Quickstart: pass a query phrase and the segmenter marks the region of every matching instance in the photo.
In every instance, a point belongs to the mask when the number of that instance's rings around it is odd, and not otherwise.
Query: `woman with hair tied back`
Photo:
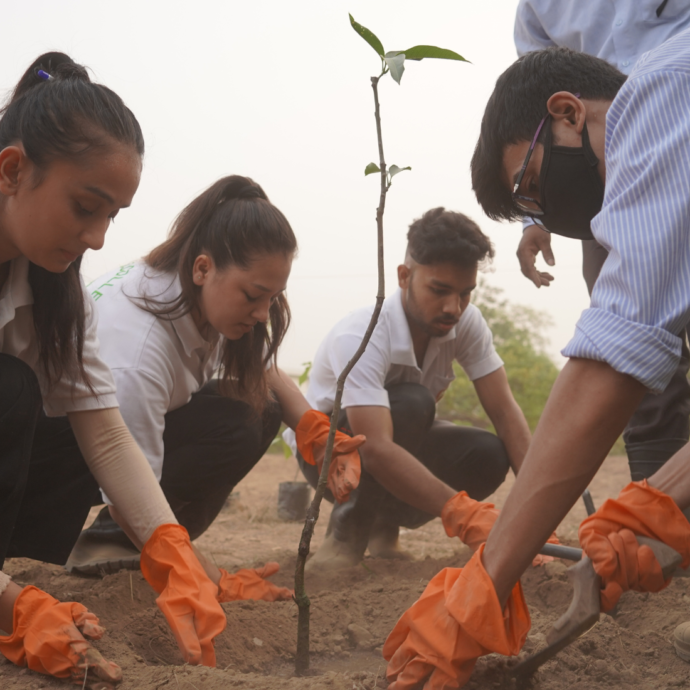
[[[312,409],[293,381],[277,367],[277,351],[290,323],[290,311],[284,292],[298,245],[286,217],[270,203],[262,188],[249,178],[235,175],[220,179],[189,204],[176,219],[167,240],[152,250],[143,261],[125,265],[93,282],[90,286],[97,305],[101,355],[113,372],[122,416],[148,459],[177,519],[195,540],[215,519],[235,486],[263,456],[283,423],[295,430],[302,456],[313,464],[322,465],[329,425],[328,416]],[[105,508],[93,525],[82,533],[66,565],[69,571],[90,574],[139,567],[139,551]],[[293,593],[264,579],[279,569],[276,563],[230,575],[203,558],[202,563],[220,589],[220,601],[242,598],[289,599]],[[359,480],[362,436],[351,438],[337,431],[328,484],[338,502],[344,502]]]
[[[185,529],[177,522],[144,455],[134,441],[120,415],[111,371],[99,356],[93,301],[83,289],[79,273],[83,251],[102,248],[106,231],[119,210],[129,206],[140,182],[145,141],[135,116],[112,90],[91,82],[85,69],[60,52],[41,55],[22,76],[0,118],[0,569],[7,557],[26,557],[59,564],[66,561],[93,503],[94,486],[100,485],[109,497],[111,512],[142,549],[142,572],[159,594],[158,604],[167,618],[186,662],[215,665],[213,639],[225,628],[226,618],[218,600],[218,589],[196,557]],[[99,678],[102,688],[121,681],[121,669],[101,657],[88,640],[100,638],[104,631],[95,615],[78,603],[60,602],[33,586],[21,587],[0,571],[0,652],[12,662],[83,685]]]

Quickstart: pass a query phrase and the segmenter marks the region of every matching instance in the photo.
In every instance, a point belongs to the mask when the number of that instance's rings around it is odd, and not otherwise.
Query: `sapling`
[[[310,601],[306,593],[304,579],[304,570],[327,481],[332,455],[337,422],[340,412],[345,380],[365,350],[377,323],[385,297],[383,223],[386,196],[396,175],[412,167],[392,165],[388,169],[385,160],[383,146],[378,88],[379,80],[388,73],[399,85],[404,72],[406,60],[420,61],[425,58],[449,59],[466,62],[465,58],[450,50],[426,45],[418,45],[406,50],[385,52],[381,41],[368,29],[358,23],[349,15],[351,25],[355,32],[365,40],[379,56],[381,63],[381,74],[370,79],[374,98],[379,160],[378,164],[372,162],[365,167],[364,175],[379,173],[380,183],[379,203],[376,214],[377,242],[378,286],[375,307],[368,326],[359,347],[338,378],[324,460],[314,497],[308,511],[299,545],[295,576],[295,601],[299,608],[298,621],[297,650],[295,660],[296,674],[302,674],[309,669],[310,622]]]

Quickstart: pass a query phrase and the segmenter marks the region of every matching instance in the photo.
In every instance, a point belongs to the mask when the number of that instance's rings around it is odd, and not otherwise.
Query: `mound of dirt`
[[[416,531],[403,531],[401,542],[417,559],[411,562],[366,558],[362,565],[335,574],[307,576],[307,585],[312,604],[312,676],[293,678],[297,607],[291,602],[232,602],[223,605],[228,618],[227,630],[216,640],[217,669],[183,666],[175,641],[155,603],[155,595],[139,573],[122,572],[99,579],[85,579],[67,575],[62,568],[24,559],[9,560],[6,570],[21,584],[33,583],[63,600],[79,601],[98,614],[109,632],[97,645],[101,652],[124,668],[123,690],[218,690],[237,687],[252,690],[316,690],[370,690],[387,687],[381,647],[399,616],[415,601],[428,582],[443,567],[460,567],[470,558],[468,549],[446,537],[438,520]],[[676,657],[670,639],[675,625],[690,617],[690,581],[680,578],[658,595],[625,594],[613,614],[604,616],[596,627],[540,669],[526,687],[542,690],[606,688],[665,688],[690,687],[690,666]],[[301,525],[277,520],[277,482],[294,479],[294,465],[276,456],[267,456],[237,489],[238,496],[197,544],[223,568],[249,567],[271,560],[279,561],[282,570],[272,579],[278,584],[290,587]],[[572,593],[563,564],[557,561],[541,568],[531,568],[522,579],[534,624],[521,657],[543,647],[548,626],[567,608]],[[467,688],[517,688],[505,669],[517,662],[493,655],[481,660]],[[65,687],[63,683],[5,663],[0,666],[0,687],[4,690]],[[591,488],[597,505],[628,482],[625,459],[609,458]],[[576,545],[576,530],[585,510],[578,504],[558,531],[562,540]],[[317,547],[323,538],[330,509],[324,505],[314,542]],[[499,507],[510,487],[508,482],[494,498]]]

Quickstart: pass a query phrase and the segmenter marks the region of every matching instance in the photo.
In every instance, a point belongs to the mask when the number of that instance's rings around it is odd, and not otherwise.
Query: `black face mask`
[[[594,239],[590,226],[591,220],[601,211],[604,195],[604,186],[597,168],[599,161],[591,148],[586,123],[582,131],[582,147],[555,146],[552,142],[551,119],[549,118],[545,139],[543,160],[540,173],[540,183],[541,203],[545,214],[538,218],[549,232],[576,239]]]

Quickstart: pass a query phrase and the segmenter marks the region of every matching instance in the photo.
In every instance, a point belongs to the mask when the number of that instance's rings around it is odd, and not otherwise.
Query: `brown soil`
[[[237,687],[252,690],[314,689],[363,690],[387,687],[381,645],[400,614],[415,601],[431,577],[445,566],[463,566],[470,553],[456,540],[447,539],[438,519],[417,531],[403,531],[401,544],[416,557],[413,563],[366,558],[362,565],[331,576],[311,576],[306,579],[312,603],[312,665],[314,676],[294,678],[292,660],[295,646],[296,606],[291,602],[274,603],[243,601],[224,604],[228,619],[227,629],[217,640],[218,669],[185,666],[150,589],[139,573],[122,572],[102,579],[84,579],[68,575],[59,567],[19,558],[8,562],[6,570],[20,583],[33,583],[61,599],[79,601],[99,615],[109,632],[97,645],[103,654],[122,666],[125,677],[121,689],[218,690]],[[690,666],[676,657],[670,640],[676,624],[690,617],[690,579],[679,579],[658,595],[625,594],[612,616],[607,616],[585,636],[540,669],[528,687],[538,690],[609,688],[663,689],[690,686]],[[280,585],[290,586],[301,525],[277,520],[277,482],[295,479],[295,464],[276,456],[267,456],[237,489],[239,496],[197,544],[221,566],[230,569],[254,566],[274,559],[283,569],[272,579]],[[571,589],[560,565],[530,569],[522,579],[534,623],[523,655],[542,646],[547,628],[569,604]],[[626,459],[610,457],[591,487],[596,505],[616,493],[628,480]],[[4,690],[66,687],[60,682],[5,663],[0,665],[0,687]],[[480,660],[468,688],[517,688],[505,672],[506,660],[493,656]],[[579,502],[558,530],[562,542],[577,545],[577,526],[586,513]],[[324,505],[314,542],[317,547],[323,538],[330,508]],[[512,482],[506,482],[493,499],[500,508]]]

